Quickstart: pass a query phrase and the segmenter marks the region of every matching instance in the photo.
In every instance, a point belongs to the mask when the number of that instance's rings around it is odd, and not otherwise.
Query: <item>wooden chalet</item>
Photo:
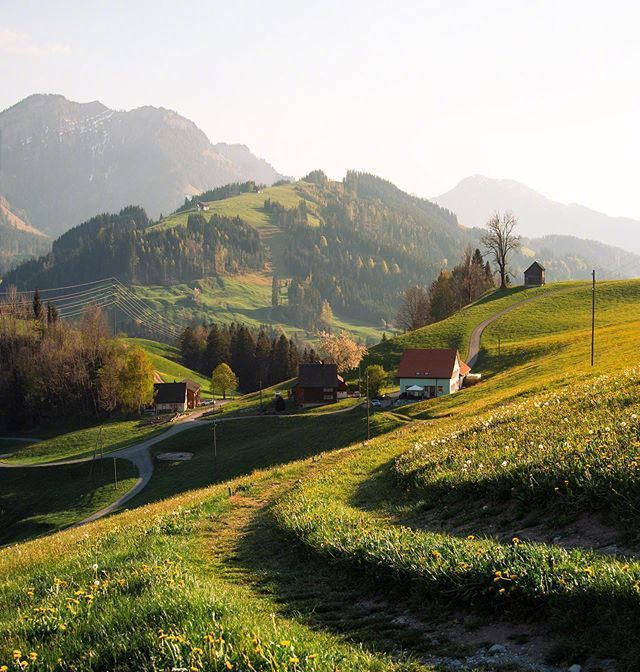
[[[462,387],[465,378],[469,373],[471,369],[461,358],[457,349],[406,349],[402,356],[397,374],[400,384],[400,394],[407,397],[422,398],[431,398],[454,393]]]
[[[302,406],[335,403],[339,399],[347,396],[347,387],[345,381],[337,372],[336,364],[312,363],[299,365],[297,380],[293,387],[293,394],[296,404]]]
[[[154,384],[154,407],[157,413],[174,413],[187,411],[187,382],[174,382],[172,383],[158,383]]]

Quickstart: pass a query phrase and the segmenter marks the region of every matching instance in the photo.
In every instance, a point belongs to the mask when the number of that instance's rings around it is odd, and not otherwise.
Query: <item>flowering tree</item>
[[[367,352],[367,348],[350,337],[348,333],[342,331],[338,334],[332,334],[324,331],[319,333],[319,337],[320,341],[319,350],[325,361],[336,364],[339,371],[345,371],[353,369],[357,367],[364,356]]]

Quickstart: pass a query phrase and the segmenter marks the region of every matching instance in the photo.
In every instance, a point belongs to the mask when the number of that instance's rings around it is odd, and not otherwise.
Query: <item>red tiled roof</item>
[[[465,375],[470,371],[470,367],[460,359],[457,349],[408,349],[403,352],[397,374],[397,378],[436,378],[451,379],[453,372],[456,356],[459,358],[461,374]]]

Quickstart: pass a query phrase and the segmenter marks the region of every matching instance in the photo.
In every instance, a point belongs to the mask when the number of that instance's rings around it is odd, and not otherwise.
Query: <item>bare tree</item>
[[[417,285],[406,288],[402,302],[396,317],[396,322],[399,327],[406,331],[411,331],[426,325],[429,321],[430,315],[430,301],[429,294],[425,288]]]
[[[482,243],[493,257],[499,273],[501,282],[500,287],[505,289],[508,265],[508,256],[510,252],[520,248],[520,237],[514,233],[517,225],[517,219],[512,212],[508,211],[501,215],[497,210],[488,221],[486,225],[488,230],[481,238]]]

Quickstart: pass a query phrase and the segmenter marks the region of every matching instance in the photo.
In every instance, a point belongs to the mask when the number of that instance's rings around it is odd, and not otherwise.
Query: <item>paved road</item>
[[[470,340],[467,358],[467,364],[471,367],[475,366],[480,350],[481,336],[486,327],[504,315],[524,305],[537,300],[543,296],[548,295],[545,293],[541,293],[529,298],[513,304],[486,319],[477,326],[473,331],[471,335]]]

